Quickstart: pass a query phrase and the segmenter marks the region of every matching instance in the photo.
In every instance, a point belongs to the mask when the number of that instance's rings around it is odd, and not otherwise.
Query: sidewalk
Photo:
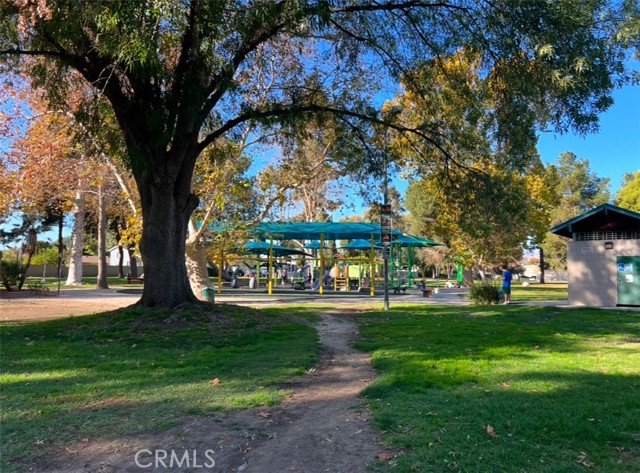
[[[45,320],[55,318],[83,315],[113,310],[135,304],[142,294],[142,287],[100,290],[90,289],[62,289],[59,296],[55,290],[45,294],[35,294],[29,291],[8,293],[4,291],[0,292],[0,322]],[[379,289],[372,298],[369,293],[328,291],[321,295],[310,290],[302,291],[278,288],[270,296],[265,289],[256,290],[224,288],[222,294],[215,293],[215,302],[260,308],[268,306],[292,304],[307,304],[336,306],[352,306],[359,305],[368,308],[382,308],[384,301],[384,294]],[[466,291],[442,291],[427,298],[423,297],[422,291],[409,291],[405,294],[389,294],[389,308],[406,304],[467,306],[471,303],[465,297]],[[516,300],[509,307],[541,306],[546,307],[573,308],[567,301],[520,301]],[[640,311],[639,307],[610,307],[609,309]]]

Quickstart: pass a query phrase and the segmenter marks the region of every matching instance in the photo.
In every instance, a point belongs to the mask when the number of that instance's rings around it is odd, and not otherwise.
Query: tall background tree
[[[599,205],[609,202],[610,198],[610,184],[608,178],[600,178],[590,169],[588,160],[579,158],[571,152],[565,152],[559,156],[555,165],[557,191],[559,199],[551,215],[551,225],[556,225],[570,219]],[[548,269],[557,270],[567,270],[567,239],[548,233],[540,246],[544,259],[541,263]]]
[[[560,130],[592,131],[597,125],[597,114],[608,108],[616,81],[625,80],[626,49],[633,31],[627,27],[638,14],[637,2],[478,2],[471,0],[433,3],[414,0],[373,2],[293,0],[268,1],[158,0],[145,1],[71,2],[60,0],[9,0],[0,4],[0,53],[8,66],[27,69],[35,84],[46,87],[52,100],[65,95],[62,76],[73,69],[110,103],[126,143],[128,162],[139,190],[143,222],[140,247],[145,267],[145,285],[140,304],[150,307],[172,307],[196,300],[188,281],[184,249],[190,217],[199,202],[192,190],[192,179],[197,159],[205,149],[250,120],[274,127],[310,113],[337,114],[346,126],[366,143],[370,122],[384,122],[370,106],[378,85],[385,86],[413,70],[426,59],[451,55],[465,46],[478,52],[479,70],[491,78],[495,93],[496,142],[516,143],[517,137],[530,136],[536,123],[552,124]],[[256,64],[281,52],[284,44],[295,53],[285,75],[279,75],[267,100],[256,103],[246,99],[257,86]],[[395,124],[395,129],[415,134],[439,151],[431,156],[437,161],[452,163],[449,142],[439,121],[413,128]],[[520,158],[506,153],[507,160]]]
[[[637,212],[640,212],[640,171],[636,171],[638,172],[625,174],[621,188],[619,189],[614,198],[614,203],[623,208]]]
[[[496,104],[503,100],[504,86],[491,75],[482,76],[480,56],[474,51],[467,49],[425,63],[402,79],[406,89],[385,107],[398,113],[398,118],[409,127],[421,128],[432,123],[440,123],[444,139],[441,144],[449,160],[437,160],[435,155],[440,150],[402,134],[397,134],[391,146],[420,177],[409,188],[407,194],[412,227],[420,233],[444,241],[465,265],[482,271],[517,261],[521,258],[523,245],[548,228],[553,195],[545,192],[543,169],[535,148],[536,138],[531,125],[536,119],[535,103],[525,111],[516,106],[503,112],[516,115],[511,120],[523,122],[520,134],[505,133],[501,128],[507,126],[496,114]]]

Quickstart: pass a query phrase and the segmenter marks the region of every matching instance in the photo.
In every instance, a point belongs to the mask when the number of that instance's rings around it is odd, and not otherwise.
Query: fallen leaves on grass
[[[595,465],[589,458],[586,452],[580,452],[580,455],[578,456],[577,463],[585,467],[590,468],[595,466]]]
[[[378,454],[376,458],[380,461],[388,461],[392,459],[393,459],[393,455],[389,453],[385,452]]]
[[[493,438],[497,437],[497,435],[494,429],[491,425],[487,425],[486,430],[487,435],[488,435]]]
[[[211,380],[210,379],[209,384],[215,385],[219,385],[221,382],[219,378],[215,378]]]

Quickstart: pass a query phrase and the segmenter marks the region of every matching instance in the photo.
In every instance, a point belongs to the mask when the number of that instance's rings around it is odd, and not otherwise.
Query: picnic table
[[[399,294],[402,290],[402,293],[405,293],[409,286],[403,285],[399,286],[396,286],[392,288],[394,292],[394,294]]]

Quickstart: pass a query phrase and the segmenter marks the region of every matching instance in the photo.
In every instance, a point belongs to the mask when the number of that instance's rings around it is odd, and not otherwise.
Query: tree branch
[[[331,13],[351,13],[364,12],[387,11],[392,11],[400,9],[415,8],[445,8],[467,12],[469,8],[459,5],[455,5],[445,2],[426,2],[417,0],[415,1],[408,1],[397,3],[393,1],[385,3],[365,3],[358,5],[351,5],[343,7],[335,7],[329,9]]]
[[[282,0],[277,5],[278,13],[272,24],[267,24],[259,23],[255,25],[254,34],[243,43],[227,66],[218,74],[211,79],[209,87],[209,98],[204,104],[201,110],[202,117],[206,117],[228,90],[233,81],[233,77],[240,66],[244,61],[248,55],[269,39],[273,37],[283,29],[286,23],[282,17],[286,9],[287,0]]]
[[[228,121],[215,131],[207,136],[199,143],[198,147],[200,152],[221,136],[245,121],[252,120],[260,121],[272,118],[279,118],[291,115],[307,113],[326,113],[335,115],[341,117],[350,117],[389,128],[402,133],[411,133],[417,135],[435,147],[446,157],[451,158],[450,154],[444,149],[440,143],[420,129],[407,127],[380,119],[370,115],[351,110],[341,109],[333,107],[315,104],[299,105],[292,104],[290,107],[273,108],[264,110],[250,110]]]
[[[68,60],[78,58],[72,55],[65,52],[45,50],[27,50],[15,48],[8,48],[10,49],[0,50],[0,56],[5,55],[42,56]]]

